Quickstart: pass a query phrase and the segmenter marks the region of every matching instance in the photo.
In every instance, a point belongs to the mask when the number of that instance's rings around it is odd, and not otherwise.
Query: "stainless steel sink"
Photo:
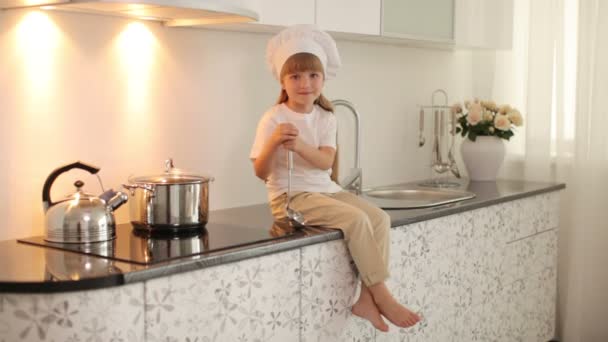
[[[384,209],[404,209],[423,208],[436,206],[465,200],[474,198],[475,194],[467,191],[451,189],[424,187],[413,185],[407,185],[405,186],[397,186],[381,187],[364,190],[362,196],[380,207]]]

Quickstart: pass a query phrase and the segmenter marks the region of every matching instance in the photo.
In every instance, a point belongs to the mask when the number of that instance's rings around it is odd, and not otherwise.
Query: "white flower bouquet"
[[[471,141],[475,141],[478,136],[494,136],[508,140],[514,135],[513,129],[523,125],[523,118],[519,111],[509,105],[503,105],[499,107],[492,101],[480,101],[476,99],[473,101],[465,101],[464,106],[468,112],[464,114],[462,106],[458,103],[451,106],[451,111],[458,116],[457,121],[456,133],[460,133],[464,137],[468,137]]]

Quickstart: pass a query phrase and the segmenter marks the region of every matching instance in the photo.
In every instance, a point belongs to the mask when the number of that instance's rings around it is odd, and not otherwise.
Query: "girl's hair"
[[[320,72],[324,74],[323,66],[318,57],[310,53],[303,52],[292,55],[288,58],[284,64],[281,71],[280,78],[281,82],[285,75],[297,72],[310,71]],[[313,102],[325,110],[333,113],[334,109],[332,103],[322,94]],[[286,102],[289,98],[286,92],[283,88],[276,103],[279,104]]]
[[[310,53],[303,52],[292,55],[288,58],[284,64],[281,71],[280,78],[281,82],[285,75],[297,72],[310,71],[320,72],[324,74],[323,66],[318,57]],[[313,102],[325,110],[334,113],[334,108],[331,102],[321,93],[320,96]],[[332,168],[332,172],[330,178],[337,183],[338,181],[338,171],[339,167],[338,160],[338,149],[336,145],[336,151]],[[276,103],[279,104],[286,102],[289,98],[286,92],[283,88]]]

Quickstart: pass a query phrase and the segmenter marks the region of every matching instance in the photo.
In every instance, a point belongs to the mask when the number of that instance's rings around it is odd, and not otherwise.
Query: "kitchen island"
[[[559,191],[566,187],[562,184],[515,181],[462,183],[462,187],[476,194],[474,199],[426,209],[390,210],[393,229],[391,233],[391,277],[388,284],[398,299],[424,316],[423,321],[410,330],[392,327],[388,334],[374,332],[370,324],[351,315],[349,308],[356,293],[357,279],[340,231],[329,229],[309,228],[270,241],[148,265],[130,263],[8,241],[0,242],[0,341],[87,341],[349,341],[356,340],[395,341],[550,340],[555,328],[556,269]],[[252,229],[270,230],[274,223],[266,204],[210,212],[210,223],[238,225]]]

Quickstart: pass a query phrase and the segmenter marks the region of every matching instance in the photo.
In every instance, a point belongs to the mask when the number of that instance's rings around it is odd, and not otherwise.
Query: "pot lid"
[[[213,181],[213,177],[209,177],[196,174],[191,172],[176,168],[174,166],[172,158],[170,158],[165,161],[165,169],[164,173],[160,174],[136,177],[130,177],[129,181],[133,183],[162,184],[188,184],[203,183]]]

